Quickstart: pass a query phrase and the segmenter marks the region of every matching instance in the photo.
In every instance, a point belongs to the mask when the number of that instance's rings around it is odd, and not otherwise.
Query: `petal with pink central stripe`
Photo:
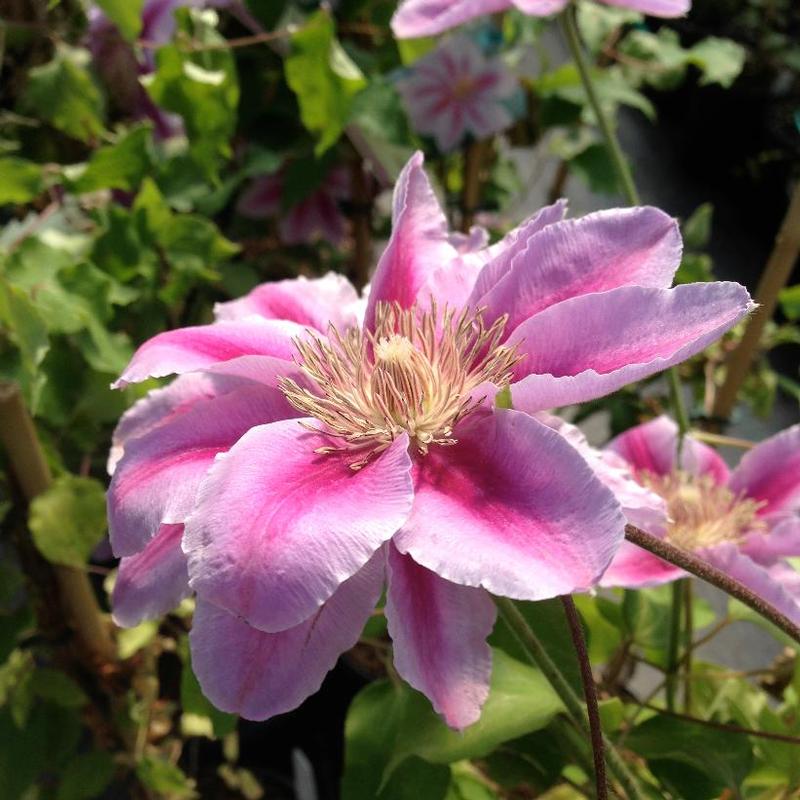
[[[669,582],[687,576],[684,571],[644,550],[630,542],[624,541],[611,564],[602,577],[599,585],[611,588],[615,587],[638,588],[654,586]]]
[[[419,565],[409,556],[400,554],[393,545],[389,545],[387,598],[385,612],[394,647],[394,662],[399,675],[429,698],[434,708],[452,728],[463,729],[477,721],[488,694],[491,674],[491,649],[485,641],[494,626],[496,611],[492,598],[485,590],[452,583],[441,578],[435,573]]]
[[[383,553],[379,552],[367,565],[341,585],[325,604],[308,619],[296,626],[277,633],[266,633],[251,627],[243,619],[199,598],[190,635],[193,668],[204,693],[216,707],[251,720],[264,720],[295,708],[320,688],[325,676],[335,665],[340,654],[354,646],[379,597],[383,582]]]
[[[108,491],[109,528],[112,546],[117,556],[130,556],[142,550],[163,524],[181,523],[193,508],[198,485],[210,467],[218,453],[226,451],[250,429],[263,423],[298,415],[279,390],[260,386],[253,386],[194,403],[190,409],[142,436],[126,443],[124,456],[117,466]]]
[[[120,377],[111,387],[118,388],[153,377],[160,377],[194,371],[246,355],[270,356],[290,362],[296,352],[292,339],[305,334],[306,329],[295,323],[282,320],[268,320],[252,317],[245,320],[223,321],[208,325],[176,329],[159,334],[147,341],[138,349]]]
[[[271,632],[288,629],[311,616],[347,578],[355,574],[406,520],[412,504],[411,466],[405,434],[359,472],[351,470],[352,453],[316,454],[315,449],[332,444],[329,438],[301,427],[296,421],[283,421],[253,429],[214,465],[199,492],[196,508],[186,524],[184,548],[189,557],[190,582],[200,598],[232,612],[260,630]]]
[[[629,383],[661,371],[701,351],[747,315],[753,307],[746,289],[735,283],[684,284],[671,289],[625,286],[606,292],[579,296],[565,300],[535,315],[514,330],[508,341],[516,345],[523,360],[516,367],[518,382],[512,385],[513,402],[524,402],[527,410],[546,409],[590,400],[610,393]]]
[[[155,619],[175,608],[190,592],[186,559],[181,548],[182,524],[161,525],[157,534],[139,554],[122,558],[112,596],[113,618],[116,624],[125,627],[132,627],[147,619]]]
[[[495,594],[520,599],[537,600],[589,589],[596,583],[622,541],[625,520],[618,503],[577,452],[559,434],[523,413],[500,409],[493,414],[455,428],[456,446],[434,448],[415,465],[415,498],[411,516],[394,540],[399,550],[447,580],[467,586],[480,586]]]
[[[397,10],[391,22],[392,30],[397,38],[415,38],[435,35],[464,23],[477,17],[512,8],[512,0],[405,0]]]

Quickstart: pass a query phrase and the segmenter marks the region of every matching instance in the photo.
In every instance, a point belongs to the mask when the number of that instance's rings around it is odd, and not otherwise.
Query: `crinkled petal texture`
[[[765,440],[745,454],[731,476],[730,487],[734,492],[745,494],[753,499],[765,503],[759,512],[764,517],[776,514],[783,514],[800,511],[800,425],[795,425]]]
[[[535,315],[515,329],[509,338],[510,343],[516,344],[523,359],[516,369],[518,382],[512,385],[512,398],[529,409],[545,409],[593,399],[609,393],[631,382],[663,370],[699,352],[746,316],[753,306],[746,289],[735,283],[684,284],[671,289],[625,286],[605,292],[574,297],[556,304]]]
[[[254,316],[243,320],[222,321],[209,325],[181,328],[156,335],[143,344],[135,353],[131,361],[112,388],[118,388],[153,377],[162,377],[194,371],[247,355],[268,356],[290,362],[295,354],[293,339],[304,334],[305,328],[293,322],[282,320],[265,320]]]
[[[698,550],[696,554],[740,583],[767,602],[797,625],[800,625],[800,588],[796,579],[796,572],[781,562],[767,566],[759,564],[745,554],[733,543],[725,542],[714,547]],[[787,581],[787,575],[793,579]]]
[[[767,530],[757,530],[750,533],[742,544],[741,551],[759,563],[766,564],[771,564],[784,557],[800,557],[800,515],[792,514],[785,516],[775,516],[766,518]]]
[[[691,0],[602,0],[605,4],[615,6],[627,8],[646,14],[666,18],[670,18],[682,16],[688,13],[691,7]],[[517,0],[518,3],[523,0]]]
[[[424,158],[418,151],[410,160],[401,173],[394,191],[392,229],[391,239],[380,259],[371,284],[364,326],[369,330],[374,326],[376,307],[379,302],[396,302],[403,308],[411,307],[437,268],[451,266],[455,269],[458,264],[458,253],[450,242],[447,221],[423,168]]]
[[[600,580],[600,585],[604,587],[616,587],[641,588],[663,584],[686,576],[685,572],[679,568],[655,556],[630,542],[624,541],[620,547],[611,564]]]
[[[113,617],[115,623],[123,627],[132,627],[147,619],[157,618],[171,610],[190,593],[186,559],[181,548],[182,524],[162,524],[156,535],[140,553],[121,559],[112,597]]]
[[[298,416],[280,391],[263,386],[245,388],[214,398],[199,400],[183,413],[125,444],[125,452],[115,471],[107,494],[110,538],[115,554],[119,556],[134,555],[143,549],[163,524],[181,524],[194,507],[198,487],[218,453],[228,450],[252,427],[271,421]]]
[[[557,433],[524,413],[499,409],[492,414],[464,422],[457,432],[459,444],[451,448],[435,448],[415,465],[414,481],[415,495],[411,517],[394,539],[399,550],[449,581],[467,586],[480,586],[498,595],[521,599],[537,600],[588,589],[596,583],[622,540],[625,521],[614,495],[603,486],[580,455]]]
[[[398,437],[390,447],[357,473],[347,466],[353,457],[343,454],[316,455],[315,449],[331,444],[329,439],[290,420],[252,428],[225,456],[218,459],[200,488],[195,508],[186,523],[183,545],[189,559],[190,583],[200,598],[239,616],[254,627],[267,632],[283,631],[311,617],[343,581],[354,575],[405,522],[412,505],[411,465],[407,436]],[[302,420],[309,426],[316,421]]]
[[[647,472],[657,476],[665,476],[677,468],[678,427],[674,421],[664,415],[650,421],[631,428],[618,436],[607,445],[606,449],[622,458],[637,472]],[[727,483],[729,475],[728,467],[720,456],[715,450],[690,436],[684,438],[680,468],[688,473],[700,476],[709,475],[720,485]]]
[[[546,226],[521,242],[511,261],[508,273],[479,301],[486,309],[485,318],[491,321],[504,314],[508,315],[507,331],[511,331],[530,317],[552,305],[572,297],[614,289],[626,285],[666,288],[670,286],[682,255],[682,242],[677,222],[662,211],[651,207],[599,211],[576,220],[562,220]]]
[[[379,597],[383,583],[383,553],[379,552],[358,572],[340,585],[326,603],[300,624],[279,632],[267,633],[252,627],[236,615],[199,598],[190,635],[193,668],[204,693],[216,707],[252,720],[262,720],[293,710],[307,697],[318,690],[327,672],[334,667],[340,654],[355,645]]]
[[[262,284],[254,288],[250,293],[239,299],[219,304],[214,308],[218,320],[240,320],[255,315],[270,319],[288,320],[326,333],[331,323],[340,329],[356,326],[359,321],[357,314],[358,295],[351,283],[342,275],[331,272],[320,278],[310,279],[303,277]]]
[[[452,583],[416,563],[410,556],[401,554],[391,543],[388,547],[388,583],[386,613],[389,632],[394,644],[394,664],[401,677],[429,698],[434,708],[452,728],[463,729],[477,721],[483,704],[488,696],[491,671],[491,651],[486,640],[494,625],[496,614],[494,602],[485,590]]]

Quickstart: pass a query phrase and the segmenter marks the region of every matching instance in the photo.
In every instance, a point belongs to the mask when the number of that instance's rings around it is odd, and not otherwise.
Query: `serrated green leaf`
[[[104,536],[106,531],[105,493],[102,484],[95,479],[69,475],[63,475],[56,479],[51,487],[32,501],[29,512],[29,526],[36,548],[51,562],[77,567],[85,565],[91,552]]]
[[[43,169],[41,165],[22,159],[14,157],[0,158],[0,205],[15,203],[26,203],[37,197],[44,187]]]
[[[158,631],[159,623],[154,620],[147,620],[134,627],[119,630],[117,634],[117,646],[119,658],[122,660],[129,658],[152,641],[155,637]]]
[[[136,773],[143,784],[161,796],[175,800],[189,800],[198,797],[193,780],[187,777],[179,767],[168,762],[154,757],[145,756],[136,767]]]
[[[730,87],[741,72],[745,64],[746,54],[745,48],[732,40],[716,37],[708,37],[695,44],[689,51],[689,61],[700,69],[702,73],[700,85],[717,84],[725,88]]]
[[[151,130],[148,125],[143,125],[126,132],[115,144],[102,147],[95,151],[85,169],[72,183],[71,190],[78,194],[96,191],[102,189],[117,189],[125,191],[135,191],[143,177],[153,167],[149,149]]]
[[[123,37],[129,41],[134,41],[142,30],[142,12],[145,0],[96,0],[97,5],[101,8],[112,22],[116,25]]]
[[[55,800],[92,800],[100,796],[110,783],[114,773],[114,762],[110,753],[99,751],[77,754],[69,763],[61,777]]]
[[[341,136],[350,113],[354,98],[368,83],[356,65],[347,55],[336,38],[334,23],[329,13],[321,10],[310,17],[305,25],[291,37],[292,53],[283,61],[287,83],[297,96],[303,125],[318,139],[315,151],[318,156],[326,152]]]
[[[57,49],[53,60],[30,70],[26,87],[21,100],[21,107],[24,112],[36,115],[67,135],[85,142],[93,141],[104,131],[103,114],[103,98],[88,70],[89,52],[83,49],[69,47],[62,44]]]

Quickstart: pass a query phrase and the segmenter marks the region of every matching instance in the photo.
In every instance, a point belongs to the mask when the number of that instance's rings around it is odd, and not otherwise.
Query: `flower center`
[[[463,100],[469,97],[474,92],[476,85],[476,81],[471,76],[466,76],[458,79],[453,85],[452,91],[454,99],[459,100]]]
[[[645,471],[639,474],[639,482],[665,499],[669,517],[667,540],[684,549],[693,550],[716,545],[726,541],[740,543],[748,532],[764,528],[764,523],[757,519],[757,512],[763,503],[735,495],[728,487],[719,485],[708,475],[696,476],[680,470],[661,477]]]
[[[341,441],[340,445],[320,448],[317,453],[353,451],[352,469],[358,470],[405,431],[420,454],[426,454],[431,445],[453,445],[458,441],[452,436],[455,425],[484,402],[478,388],[486,382],[501,387],[508,384],[514,364],[519,360],[514,348],[500,345],[506,320],[503,316],[486,328],[480,312],[465,311],[458,315],[446,307],[440,315],[435,305],[425,313],[416,307],[404,311],[398,304],[378,304],[374,333],[352,328],[342,333],[331,325],[327,341],[317,337],[295,341],[303,371],[317,386],[319,394],[301,387],[292,379],[282,379],[279,386],[293,407],[323,422],[326,434]]]

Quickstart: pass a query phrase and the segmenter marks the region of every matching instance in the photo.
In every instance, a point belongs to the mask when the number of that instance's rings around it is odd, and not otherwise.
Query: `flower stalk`
[[[665,690],[667,708],[671,711],[675,710],[675,692],[679,666],[680,662],[679,649],[681,634],[681,621],[684,595],[683,591],[682,580],[672,582],[672,593],[670,609],[670,622],[667,649],[667,668]]]
[[[586,709],[527,622],[516,606],[513,600],[495,596],[495,602],[502,617],[532,662],[541,670],[563,702],[569,716],[580,729],[588,733],[589,727]],[[643,800],[643,795],[637,787],[636,780],[611,742],[603,735],[605,755],[610,772],[623,788],[630,800]]]
[[[603,736],[599,711],[596,689],[581,623],[574,601],[570,595],[561,598],[580,668],[589,723],[593,757],[597,800],[607,800],[608,792]]]
[[[632,525],[628,524],[625,529],[625,536],[627,540],[668,562],[708,582],[743,603],[769,621],[800,644],[800,628],[787,617],[756,594],[721,570],[702,560],[691,553],[675,546]]]

